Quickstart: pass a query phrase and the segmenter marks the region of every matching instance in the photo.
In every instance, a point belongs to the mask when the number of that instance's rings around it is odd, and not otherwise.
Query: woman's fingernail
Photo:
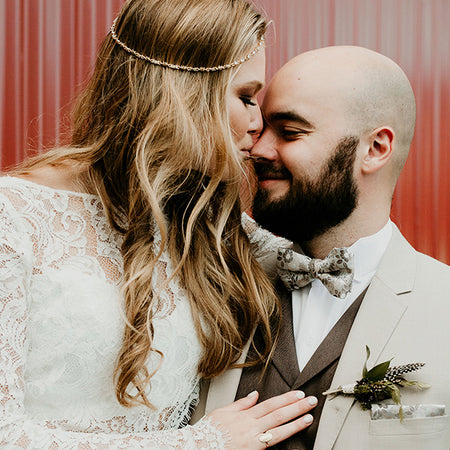
[[[318,402],[317,398],[315,397],[311,397],[307,399],[309,400],[308,401],[309,405],[313,406],[317,404]]]
[[[250,397],[252,397],[256,395],[257,393],[256,389],[255,391],[250,392],[247,396]]]
[[[299,399],[303,399],[305,397],[305,393],[303,391],[300,391],[296,392],[296,397]]]
[[[313,416],[309,414],[303,417],[303,421],[308,424],[312,423],[313,419]]]

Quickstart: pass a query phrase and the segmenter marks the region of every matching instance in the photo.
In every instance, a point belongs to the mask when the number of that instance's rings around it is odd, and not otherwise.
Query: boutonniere
[[[335,389],[329,390],[323,393],[323,395],[334,395],[341,394],[352,395],[360,403],[363,410],[371,409],[372,404],[388,399],[392,399],[397,404],[401,403],[400,387],[414,387],[421,389],[430,387],[429,384],[406,380],[404,374],[418,370],[424,366],[424,363],[413,363],[400,366],[390,367],[391,360],[379,364],[369,370],[367,368],[367,362],[370,356],[370,349],[366,345],[366,352],[367,356],[362,373],[362,379],[353,384],[341,386]],[[402,411],[400,407],[400,418],[402,418]]]

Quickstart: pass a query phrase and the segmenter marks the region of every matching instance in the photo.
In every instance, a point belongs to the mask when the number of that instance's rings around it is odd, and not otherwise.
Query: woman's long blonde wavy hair
[[[152,351],[162,356],[153,345],[152,317],[160,299],[152,289],[152,276],[163,249],[168,249],[171,259],[189,299],[198,335],[204,350],[199,365],[199,373],[204,377],[217,376],[236,362],[256,325],[261,325],[265,339],[262,355],[270,352],[273,336],[269,322],[278,323],[278,306],[271,284],[252,254],[250,243],[242,228],[239,195],[243,169],[230,129],[226,99],[227,89],[236,69],[208,73],[188,72],[161,67],[136,58],[117,45],[109,34],[101,45],[94,73],[75,106],[71,146],[41,155],[27,165],[26,170],[48,164],[57,165],[68,161],[87,167],[82,183],[101,197],[111,224],[125,235],[122,250],[124,264],[124,306],[127,323],[115,370],[116,397],[125,406],[141,403],[152,406],[147,397],[151,376],[146,364]],[[129,0],[120,12],[116,25],[117,36],[129,47],[152,58],[176,64],[210,67],[226,64],[244,57],[256,47],[266,28],[266,20],[245,0]],[[161,235],[161,246],[155,243],[155,231]]]

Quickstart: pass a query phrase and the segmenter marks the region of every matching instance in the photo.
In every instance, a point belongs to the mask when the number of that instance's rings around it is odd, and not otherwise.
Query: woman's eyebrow
[[[255,91],[259,91],[263,89],[264,88],[264,84],[257,80],[253,80],[255,81],[250,81],[243,84],[239,86],[240,88],[245,89],[254,89]]]

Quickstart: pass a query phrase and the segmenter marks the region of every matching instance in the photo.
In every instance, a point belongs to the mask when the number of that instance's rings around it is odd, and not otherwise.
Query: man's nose
[[[274,161],[278,158],[278,154],[275,147],[275,139],[271,132],[270,128],[266,128],[262,133],[257,141],[253,147],[250,153],[252,157],[265,159],[270,161]]]

